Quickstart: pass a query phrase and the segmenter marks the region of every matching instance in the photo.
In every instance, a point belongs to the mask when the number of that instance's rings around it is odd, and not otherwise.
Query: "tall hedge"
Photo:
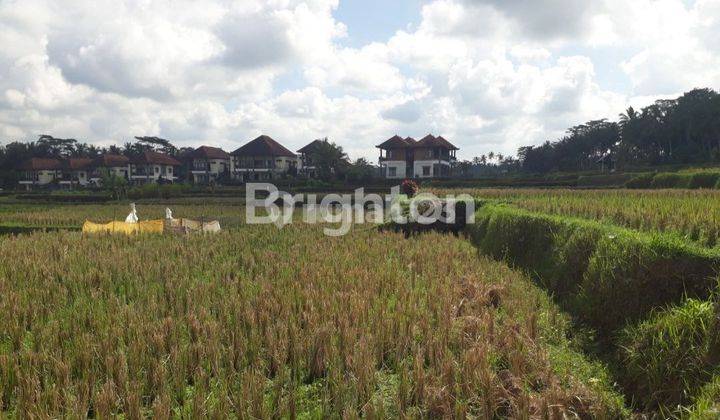
[[[468,226],[468,233],[472,241],[482,252],[504,260],[531,273],[562,302],[570,312],[597,329],[600,334],[608,337],[628,322],[638,320],[654,308],[680,301],[683,296],[706,297],[716,282],[720,261],[720,253],[691,244],[669,235],[641,233],[592,221],[567,217],[535,213],[501,204],[485,204],[477,211],[475,224]]]
[[[671,188],[678,189],[705,189],[720,188],[720,172],[701,172],[686,172],[672,173],[668,172],[658,173],[647,173],[641,174],[626,182],[625,187],[633,189],[667,189]]]

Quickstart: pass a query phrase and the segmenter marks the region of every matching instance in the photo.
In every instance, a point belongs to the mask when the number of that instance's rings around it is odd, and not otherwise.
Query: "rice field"
[[[460,238],[436,234],[405,240],[401,235],[364,230],[339,238],[327,238],[316,226],[292,225],[279,232],[274,226],[250,226],[211,236],[84,236],[77,232],[53,232],[0,237],[0,414],[21,417],[206,417],[264,418],[281,416],[332,417],[544,416],[621,414],[624,409],[601,366],[587,361],[568,338],[570,324],[545,295],[518,272],[479,256],[471,245]]]
[[[124,220],[130,211],[128,202],[114,202],[99,204],[32,204],[18,203],[4,204],[0,201],[0,225],[13,226],[52,227],[80,227],[86,219],[100,223],[105,223],[114,220]],[[137,202],[138,214],[142,220],[165,219],[165,209],[169,207],[173,212],[174,217],[182,217],[200,220],[205,219],[219,220],[222,226],[231,227],[242,226],[245,216],[244,200],[240,199],[228,200],[209,199],[199,200],[182,199],[159,202]]]
[[[138,200],[139,219],[162,219],[168,206],[176,217],[219,220],[225,231],[214,236],[94,236],[61,229],[78,227],[86,220],[105,222],[124,218],[129,211],[128,202],[101,204],[36,204],[0,200],[0,226],[54,227],[62,230],[0,237],[0,417],[151,417],[328,418],[545,417],[627,417],[631,409],[678,413],[680,403],[701,414],[718,402],[703,358],[672,352],[643,337],[662,327],[654,317],[625,330],[623,350],[644,349],[617,359],[627,370],[614,366],[611,377],[606,367],[582,352],[600,331],[586,331],[562,312],[548,294],[525,275],[482,255],[466,238],[432,233],[408,238],[364,224],[342,237],[324,237],[321,227],[296,222],[284,228],[246,225],[243,198]],[[571,216],[647,232],[666,232],[708,247],[717,247],[720,224],[720,191],[703,190],[596,190],[484,189],[435,191],[439,193],[463,193],[535,212]],[[653,377],[642,376],[645,354],[657,361]],[[663,380],[663,365],[669,373],[690,372],[676,383]],[[549,262],[539,261],[527,269],[534,274]],[[694,335],[681,324],[678,334]],[[713,335],[714,327],[695,335]],[[645,379],[628,383],[627,376]]]
[[[522,208],[533,211],[591,219],[648,232],[667,232],[676,234],[686,239],[710,247],[718,246],[720,242],[720,191],[716,190],[597,190],[537,189],[475,189],[473,190],[462,190],[436,191],[441,194],[463,192],[479,198],[505,201]]]

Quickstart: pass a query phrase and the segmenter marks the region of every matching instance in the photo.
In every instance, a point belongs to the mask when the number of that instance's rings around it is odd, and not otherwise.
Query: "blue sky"
[[[398,30],[408,30],[420,23],[422,2],[418,0],[348,0],[340,2],[338,7],[333,14],[337,20],[346,24],[348,28],[348,37],[339,41],[343,45],[358,48],[373,42],[386,42]]]

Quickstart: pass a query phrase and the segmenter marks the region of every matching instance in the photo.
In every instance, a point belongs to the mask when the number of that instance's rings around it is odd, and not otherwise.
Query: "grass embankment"
[[[483,252],[531,272],[543,286],[553,293],[562,306],[584,323],[595,329],[604,352],[618,363],[618,379],[635,399],[635,407],[646,410],[674,410],[678,404],[692,404],[700,385],[708,381],[716,365],[708,358],[699,355],[720,351],[712,337],[718,327],[712,323],[704,323],[705,330],[694,324],[703,320],[692,316],[684,317],[676,315],[688,310],[687,305],[652,315],[655,309],[682,303],[684,296],[707,299],[717,284],[717,273],[720,266],[720,252],[701,247],[669,235],[642,233],[593,221],[538,213],[503,205],[489,203],[477,210],[476,223],[467,229],[473,243]],[[665,351],[674,346],[671,342],[686,344],[673,351]]]
[[[343,417],[531,417],[549,416],[616,417],[625,415],[621,397],[614,393],[603,368],[584,359],[569,338],[569,323],[549,298],[522,275],[501,263],[478,257],[475,249],[462,239],[434,234],[404,241],[401,235],[364,230],[339,238],[324,237],[318,227],[292,225],[279,232],[274,226],[252,226],[211,236],[152,236],[134,237],[88,236],[67,232],[30,234],[0,239],[0,415],[27,417],[107,417],[114,414],[135,418],[146,415],[201,417],[213,415],[267,418],[276,416]]]
[[[590,219],[651,233],[660,231],[677,235],[680,239],[694,242],[709,247],[718,246],[720,242],[720,190],[656,190],[650,191],[628,190],[552,190],[530,189],[507,190],[491,189],[471,189],[458,191],[477,197],[511,203],[513,206],[536,212]],[[436,190],[439,194],[455,193],[449,190]]]
[[[625,184],[627,188],[636,189],[664,189],[668,188],[687,189],[720,189],[720,171],[716,169],[707,169],[687,170],[676,172],[669,172],[647,173],[641,174],[631,179]]]

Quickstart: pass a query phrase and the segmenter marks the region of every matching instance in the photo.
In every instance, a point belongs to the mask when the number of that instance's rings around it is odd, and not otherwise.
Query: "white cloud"
[[[355,157],[376,157],[375,145],[396,133],[419,137],[431,132],[445,136],[462,148],[460,155],[468,158],[492,150],[510,154],[521,146],[559,137],[567,127],[593,118],[612,118],[629,105],[639,106],[659,97],[699,87],[720,85],[720,0],[698,0],[689,5],[684,0],[600,0],[589,2],[510,0],[430,0],[422,6],[420,23],[399,30],[391,37],[355,49],[342,44],[348,27],[333,16],[339,0],[217,0],[202,2],[187,0],[74,0],[66,2],[47,0],[0,1],[0,134],[2,140],[31,139],[42,132],[104,144],[121,143],[137,135],[161,135],[181,145],[217,144],[230,150],[264,132],[295,150],[315,138],[328,136],[343,145]],[[613,86],[629,86],[615,91],[604,86],[606,80],[614,80]],[[602,51],[614,50],[616,55],[605,60]]]

